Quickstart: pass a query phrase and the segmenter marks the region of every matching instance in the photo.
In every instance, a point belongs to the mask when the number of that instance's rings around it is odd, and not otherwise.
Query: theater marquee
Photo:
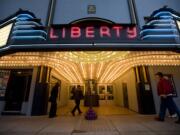
[[[7,52],[24,51],[48,51],[69,50],[67,51],[76,50],[137,50],[143,49],[146,50],[161,50],[163,49],[176,51],[180,51],[180,14],[171,9],[167,8],[163,8],[153,12],[150,17],[146,17],[145,25],[141,26],[137,24],[128,23],[130,24],[115,24],[110,20],[106,20],[99,18],[89,18],[77,20],[71,20],[75,23],[65,24],[52,24],[49,26],[44,26],[41,22],[41,18],[37,18],[33,13],[26,10],[20,10],[13,15],[2,21],[0,21],[0,55]]]
[[[55,43],[108,43],[115,43],[126,42],[130,42],[134,41],[138,39],[138,31],[136,25],[130,25],[132,24],[126,25],[121,25],[116,24],[116,25],[72,25],[52,25],[50,28],[48,36],[48,42]]]

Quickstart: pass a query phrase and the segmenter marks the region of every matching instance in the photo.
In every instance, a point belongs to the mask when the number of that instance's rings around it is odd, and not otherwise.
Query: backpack
[[[175,90],[171,81],[169,80],[164,79],[166,80],[166,84],[165,82],[166,85],[165,86],[167,91],[171,94],[172,94],[173,97],[177,97],[177,94]]]

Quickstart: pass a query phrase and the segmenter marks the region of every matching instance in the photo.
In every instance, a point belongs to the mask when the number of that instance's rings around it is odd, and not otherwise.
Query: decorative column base
[[[97,119],[97,115],[95,111],[94,111],[92,107],[90,107],[86,113],[85,115],[85,119],[88,120],[96,120]]]

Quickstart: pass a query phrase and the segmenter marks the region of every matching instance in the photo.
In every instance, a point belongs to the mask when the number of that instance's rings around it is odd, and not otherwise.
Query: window
[[[0,70],[0,98],[4,98],[5,96],[5,94],[8,82],[10,75],[10,71],[8,70]]]
[[[13,23],[11,23],[1,28],[0,29],[0,47],[2,47],[6,45],[8,41],[9,36],[11,31],[11,29],[13,25]]]

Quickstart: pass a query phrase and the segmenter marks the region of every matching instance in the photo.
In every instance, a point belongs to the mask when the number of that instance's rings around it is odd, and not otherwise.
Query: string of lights
[[[87,79],[96,79],[100,83],[111,83],[122,75],[128,70],[133,67],[145,65],[146,66],[160,66],[158,65],[165,66],[180,66],[180,54],[173,52],[161,51],[127,52],[112,52],[105,52],[27,52],[17,53],[5,56],[0,57],[0,67],[6,68],[25,67],[48,66],[54,69],[62,76],[71,83],[83,83]],[[96,58],[96,61],[93,61],[93,58]],[[106,61],[105,58],[110,58]],[[84,57],[87,56],[87,58]],[[99,58],[102,57],[102,59]]]

